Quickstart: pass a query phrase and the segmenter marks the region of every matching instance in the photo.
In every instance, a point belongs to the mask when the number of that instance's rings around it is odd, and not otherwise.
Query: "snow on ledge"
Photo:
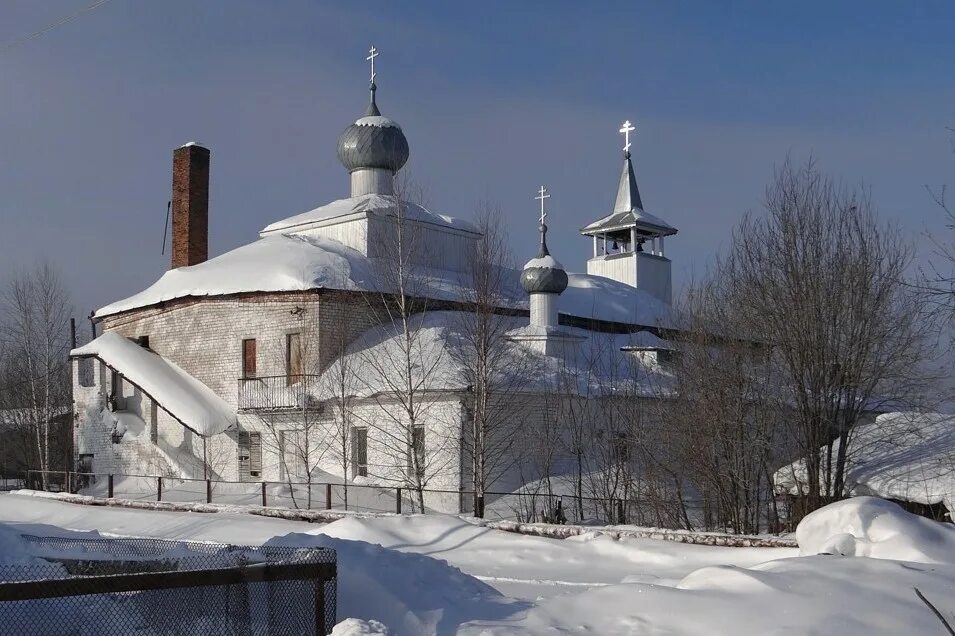
[[[156,403],[187,427],[203,437],[215,435],[237,425],[236,413],[229,405],[204,384],[169,361],[114,332],[107,331],[93,341],[71,352],[71,357],[95,356],[151,397]]]
[[[525,523],[505,520],[493,521],[472,517],[462,517],[462,519],[475,525],[501,531],[558,539],[586,535],[601,535],[608,536],[615,540],[622,538],[641,538],[699,545],[730,547],[791,548],[797,547],[796,541],[787,536],[767,535],[737,535],[727,533],[696,531],[624,525],[610,526],[594,526],[536,523]]]
[[[548,254],[548,255],[536,257],[530,260],[524,265],[524,269],[539,268],[559,269],[563,269],[563,266],[552,256]]]
[[[384,116],[366,116],[355,121],[355,125],[362,126],[372,126],[382,128],[395,128],[401,131],[401,127],[393,120]]]

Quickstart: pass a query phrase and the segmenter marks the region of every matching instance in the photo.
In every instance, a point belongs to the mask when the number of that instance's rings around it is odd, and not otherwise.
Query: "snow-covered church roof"
[[[594,397],[624,394],[657,397],[670,394],[673,388],[672,373],[658,365],[647,363],[627,352],[630,346],[642,342],[644,332],[629,334],[595,333],[569,326],[561,331],[579,341],[570,353],[559,357],[543,355],[509,339],[502,343],[504,349],[497,354],[497,372],[504,375],[494,378],[496,386],[507,386],[512,392],[545,392],[559,390]],[[474,381],[468,378],[469,361],[474,355],[467,334],[473,313],[451,311],[433,311],[414,315],[410,322],[413,338],[411,355],[415,358],[416,373],[427,378],[426,385],[430,391],[462,390]],[[336,361],[323,373],[330,381],[316,383],[316,398],[322,399],[332,398],[339,389],[341,365],[346,364],[350,395],[365,397],[393,392],[401,383],[399,361],[404,353],[405,341],[395,324],[386,323],[370,329],[351,343],[345,357]],[[526,318],[499,317],[508,336],[526,328]]]
[[[393,267],[362,246],[376,229],[369,219],[400,215],[416,224],[427,227],[429,240],[448,240],[448,244],[435,246],[442,259],[421,261],[450,269],[417,267],[415,294],[437,300],[468,302],[470,281],[463,271],[462,239],[478,239],[481,233],[473,224],[394,197],[393,177],[407,158],[407,143],[395,121],[382,116],[375,101],[376,86],[372,77],[368,112],[343,132],[339,147],[340,160],[352,176],[352,196],[266,225],[258,240],[197,264],[170,269],[146,290],[99,308],[94,315],[99,318],[180,299],[255,293],[273,293],[328,289],[393,293],[385,286],[392,277],[382,274]],[[566,287],[558,305],[558,313],[580,319],[650,327],[672,327],[671,307],[647,291],[598,275],[566,273]],[[557,262],[543,254],[541,259],[529,262],[526,270],[537,275],[532,288],[544,292],[564,286],[564,272]],[[503,275],[507,288],[501,292],[503,309],[528,309],[528,297],[520,286],[521,270]],[[631,169],[625,169],[626,194],[619,205],[631,210],[639,200]],[[442,250],[454,253],[455,258],[444,258]]]
[[[155,283],[143,291],[100,308],[94,314],[99,318],[180,298],[221,296],[242,293],[304,291],[324,288],[351,291],[389,291],[381,288],[387,278],[378,273],[383,264],[335,240],[321,237],[274,233],[196,265],[169,270]],[[657,327],[672,327],[671,308],[647,292],[608,278],[579,273],[568,273],[568,287],[560,297],[559,310],[561,314],[616,323]],[[437,300],[457,301],[469,297],[465,290],[467,276],[460,272],[422,269],[417,291]],[[510,308],[527,309],[527,297],[519,284],[521,271],[513,269],[513,275],[504,276],[511,286],[503,291],[503,305]]]
[[[395,197],[377,194],[367,194],[359,196],[340,199],[314,209],[270,224],[259,233],[263,236],[275,233],[285,233],[299,231],[322,225],[326,221],[334,220],[340,221],[350,217],[395,215],[399,210]],[[400,213],[409,220],[441,226],[479,235],[478,229],[472,224],[464,220],[433,212],[418,204],[402,201],[400,205]]]
[[[210,436],[218,434],[237,424],[236,412],[208,387],[176,365],[155,353],[140,346],[115,332],[107,331],[93,341],[72,351],[71,357],[96,357],[152,398],[158,405],[185,426],[201,436]]]

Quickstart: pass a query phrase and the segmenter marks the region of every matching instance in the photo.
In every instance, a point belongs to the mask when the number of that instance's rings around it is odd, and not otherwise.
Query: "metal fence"
[[[0,475],[0,491],[6,491],[18,489],[25,487],[25,475],[21,472],[20,474],[11,476],[6,474]]]
[[[646,526],[684,528],[681,520],[688,512],[672,506],[664,509],[659,501],[636,496],[607,498],[553,494],[545,491],[485,492],[483,499],[466,490],[425,489],[422,493],[425,506],[421,509],[416,491],[400,486],[316,482],[309,483],[282,481],[230,481],[150,475],[106,474],[31,470],[25,474],[26,487],[37,490],[77,493],[101,498],[182,503],[210,503],[257,506],[298,510],[345,510],[359,512],[408,514],[424,512],[463,513],[495,520],[510,520],[524,522],[632,524]],[[699,510],[688,510],[691,516],[698,516]]]
[[[30,561],[0,565],[0,632],[12,635],[58,635],[169,634],[316,635],[329,633],[336,622],[336,567],[334,551],[322,548],[250,547],[153,539],[91,539],[24,536],[30,548]]]

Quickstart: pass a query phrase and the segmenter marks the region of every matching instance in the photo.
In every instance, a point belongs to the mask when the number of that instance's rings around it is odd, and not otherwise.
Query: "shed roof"
[[[70,357],[95,357],[114,370],[154,400],[158,406],[167,412],[182,424],[199,435],[206,437],[218,434],[237,424],[236,412],[207,386],[168,360],[114,332],[107,331],[93,341],[72,351]]]

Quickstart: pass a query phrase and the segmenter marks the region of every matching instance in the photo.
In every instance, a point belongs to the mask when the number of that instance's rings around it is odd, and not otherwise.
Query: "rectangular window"
[[[150,340],[149,335],[143,335],[135,338],[135,340],[139,346],[148,349],[150,348]]]
[[[360,476],[365,477],[368,475],[367,454],[367,428],[361,427],[352,427],[352,453],[351,460],[353,477]]]
[[[240,481],[250,481],[257,480],[261,475],[261,465],[262,461],[261,450],[261,434],[258,432],[240,431],[238,434],[238,458]]]
[[[256,339],[242,339],[242,378],[256,378]]]
[[[77,472],[82,473],[93,473],[93,462],[94,454],[80,454],[77,465]]]
[[[110,406],[112,411],[120,410],[124,410],[126,407],[125,399],[123,395],[123,378],[116,371],[110,370],[110,393],[108,397]]]
[[[418,478],[420,479],[424,477],[425,455],[425,431],[424,426],[416,426],[412,428],[411,451],[417,463]],[[415,463],[409,455],[408,462],[408,472],[409,476],[414,474]]]
[[[301,338],[299,333],[292,333],[286,335],[286,370],[287,382],[289,385],[294,384],[300,381],[302,371]]]
[[[110,396],[114,398],[121,397],[122,393],[122,380],[120,376],[116,371],[110,370]]]
[[[94,374],[95,370],[94,366],[95,360],[90,357],[86,357],[78,359],[78,380],[81,387],[91,387],[95,385],[95,379]]]

